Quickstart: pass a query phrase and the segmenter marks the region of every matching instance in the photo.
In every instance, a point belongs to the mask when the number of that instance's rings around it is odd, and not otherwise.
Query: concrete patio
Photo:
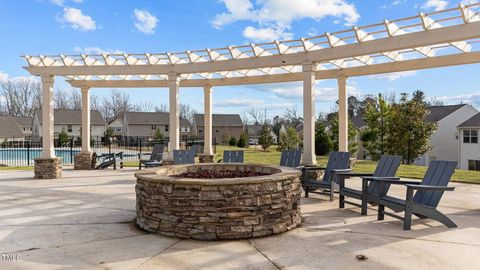
[[[448,229],[435,221],[414,219],[413,231],[403,231],[400,222],[387,217],[385,221],[376,222],[376,211],[371,211],[367,217],[361,217],[357,208],[338,209],[338,201],[331,203],[327,201],[327,197],[314,195],[302,201],[303,223],[301,227],[281,235],[244,241],[208,242],[190,241],[158,236],[141,231],[134,226],[135,210],[134,169],[95,171],[74,171],[68,168],[63,171],[64,178],[53,180],[33,180],[33,171],[0,171],[0,254],[19,255],[19,261],[0,261],[0,269],[260,269],[479,269],[480,259],[480,186],[451,183],[457,190],[445,194],[439,208],[460,226],[456,229]],[[401,189],[395,189],[391,192],[403,197],[405,192]],[[363,261],[357,260],[355,255],[364,255],[369,258]]]

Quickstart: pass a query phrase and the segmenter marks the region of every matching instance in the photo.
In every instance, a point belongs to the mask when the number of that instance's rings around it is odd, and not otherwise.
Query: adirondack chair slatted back
[[[173,151],[174,163],[175,165],[182,164],[192,164],[196,163],[194,161],[195,156],[192,151],[188,150],[175,150]]]
[[[280,166],[290,167],[295,168],[300,166],[301,158],[301,150],[285,150],[281,152]]]
[[[161,144],[155,144],[153,147],[152,152],[150,156],[150,161],[161,161],[163,157],[162,155],[163,155],[165,145]]]
[[[223,162],[226,163],[243,163],[244,161],[244,151],[233,151],[225,150],[223,154]]]
[[[340,169],[347,169],[349,164],[350,157],[350,153],[348,152],[331,152],[329,156],[329,158],[324,175],[322,181],[327,182],[328,182],[335,179],[331,179],[332,175],[332,174],[331,170]]]
[[[401,157],[392,155],[382,155],[373,174],[374,177],[394,177],[400,165],[401,161]],[[390,185],[385,185],[385,187],[380,188],[377,182],[371,182],[368,187],[368,192],[378,195],[385,195],[388,191]]]
[[[421,185],[438,186],[447,186],[456,168],[457,162],[451,161],[432,161],[430,164],[424,177],[422,180]],[[437,207],[443,194],[443,191],[427,191],[419,190],[414,194],[413,201],[416,203],[435,208]]]
[[[191,145],[189,150],[195,155],[197,155],[199,153],[200,149],[200,145],[196,144],[192,145]]]

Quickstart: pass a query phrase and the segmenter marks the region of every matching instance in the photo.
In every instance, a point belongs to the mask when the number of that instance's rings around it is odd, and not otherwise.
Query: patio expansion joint
[[[133,269],[137,269],[139,268],[152,259],[164,252],[168,250],[177,244],[183,241],[182,239],[179,239],[173,243],[165,248],[156,253],[152,256],[147,259],[136,267]]]
[[[33,224],[21,224],[17,225],[11,224],[0,224],[0,227],[27,227],[46,226],[77,226],[96,225],[103,225],[122,224],[129,224],[133,222],[130,220],[128,221],[108,222],[103,222],[83,223],[55,223],[49,224],[45,223]]]
[[[276,269],[280,270],[283,269],[272,260],[264,253],[258,248],[249,240],[246,240],[254,249],[270,262]]]
[[[54,249],[63,247],[67,247],[92,243],[106,241],[114,240],[132,238],[150,234],[148,233],[141,233],[141,234],[126,236],[108,238],[88,241],[71,243],[60,245],[53,245],[41,247],[35,247],[26,249],[18,250],[7,251],[3,251],[1,252],[8,253],[19,253],[26,252],[34,250],[50,249]]]
[[[449,244],[459,245],[463,246],[467,246],[480,247],[480,244],[461,243],[457,242],[447,241],[443,241],[430,239],[420,238],[411,237],[395,235],[378,233],[379,234],[365,232],[349,231],[333,229],[325,228],[313,228],[311,229],[322,231],[336,232],[347,233],[363,235],[377,236],[382,237],[387,237],[400,239],[405,240],[414,240],[428,242],[436,243]]]

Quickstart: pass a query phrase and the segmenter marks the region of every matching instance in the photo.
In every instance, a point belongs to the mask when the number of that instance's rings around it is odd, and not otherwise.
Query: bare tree
[[[242,122],[245,124],[243,125],[248,125],[250,123],[250,119],[248,113],[244,112],[243,113],[242,112],[240,116],[242,120]]]
[[[14,79],[5,81],[0,84],[1,93],[4,98],[4,102],[3,107],[9,115],[18,116],[33,116],[35,110],[40,108],[41,100],[40,84],[37,80],[29,79]]]
[[[196,115],[197,111],[187,104],[180,104],[180,109],[179,113],[180,119],[186,119],[190,121],[190,123],[193,123],[193,118],[195,113]]]
[[[82,98],[80,93],[78,92],[80,91],[74,91],[71,93],[70,100],[70,105],[71,109],[77,110],[81,110],[82,108]],[[93,102],[97,102],[96,98],[93,96],[90,97],[91,108],[93,111],[92,104]]]
[[[285,117],[286,122],[296,125],[302,122],[303,120],[303,118],[298,111],[296,107],[292,107],[294,108],[287,108],[284,114],[284,119]]]
[[[114,89],[111,92],[109,96],[103,99],[100,111],[106,119],[107,118],[114,117],[124,113],[128,111],[133,111],[136,107],[131,103],[130,96],[126,93],[120,92]]]
[[[151,102],[147,101],[134,105],[135,109],[133,110],[140,112],[153,112],[155,110],[155,106]]]
[[[67,92],[67,91],[61,89],[57,89],[54,94],[54,108],[57,109],[69,109],[71,108],[70,104],[71,98],[70,100],[70,96]]]
[[[258,108],[252,107],[246,112],[248,114],[253,121],[254,124],[264,124],[265,121],[265,117],[264,110]]]
[[[167,106],[164,104],[159,104],[161,105],[155,106],[155,112],[168,112]]]

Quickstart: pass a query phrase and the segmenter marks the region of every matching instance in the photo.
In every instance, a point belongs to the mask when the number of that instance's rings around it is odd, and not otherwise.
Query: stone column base
[[[198,155],[199,157],[199,163],[214,163],[214,155],[204,154],[200,154]]]
[[[96,157],[95,157],[93,152],[80,152],[74,156],[74,170],[90,170],[94,168],[96,164]]]
[[[34,169],[34,178],[37,179],[52,179],[61,178],[62,174],[62,159],[57,157],[53,158],[35,158],[34,160],[35,164]]]

